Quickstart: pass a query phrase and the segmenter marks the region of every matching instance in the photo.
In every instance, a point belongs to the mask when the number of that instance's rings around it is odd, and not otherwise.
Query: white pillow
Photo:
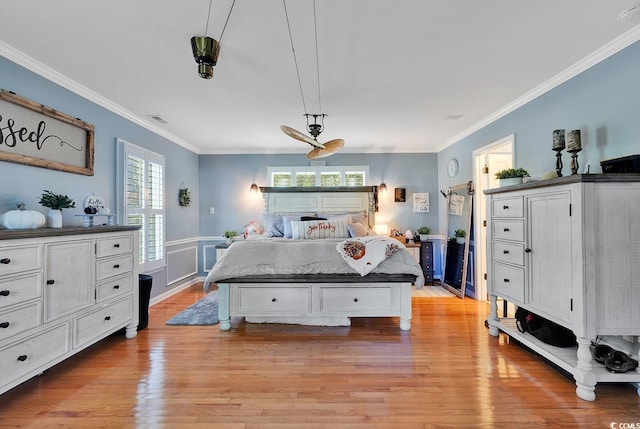
[[[341,242],[336,247],[336,249],[346,263],[362,276],[366,275],[376,268],[379,264],[398,251],[406,247],[402,243],[393,238],[368,236],[349,239]]]
[[[351,223],[347,225],[350,235],[350,237],[360,237],[367,236],[367,230],[365,226],[358,222],[354,222],[356,223]]]
[[[335,220],[321,220],[299,221],[291,221],[292,238],[297,240],[304,239],[344,238],[349,237],[349,233],[347,228],[347,224],[344,219],[337,219]]]

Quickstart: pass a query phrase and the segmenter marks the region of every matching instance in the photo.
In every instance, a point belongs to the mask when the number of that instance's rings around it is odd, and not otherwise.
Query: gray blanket
[[[357,272],[347,264],[337,252],[336,245],[345,239],[301,240],[281,239],[271,239],[238,241],[231,245],[222,259],[217,262],[206,278],[204,288],[208,291],[211,283],[215,283],[221,280],[251,275],[306,274],[352,274]],[[424,284],[424,276],[420,266],[408,250],[404,249],[395,253],[385,260],[374,269],[371,273],[398,274],[412,274],[416,276],[415,286],[419,290]]]

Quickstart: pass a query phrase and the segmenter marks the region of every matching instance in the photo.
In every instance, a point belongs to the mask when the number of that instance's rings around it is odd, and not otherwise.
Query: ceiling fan
[[[323,130],[323,121],[326,114],[306,114],[304,115],[307,119],[307,130],[312,137],[285,125],[280,126],[281,130],[287,135],[297,140],[310,144],[314,148],[305,155],[309,159],[314,159],[326,157],[336,153],[344,147],[344,139],[336,139],[323,143],[318,142],[317,138]],[[309,124],[309,117],[313,117],[313,123]],[[321,123],[316,122],[319,116],[321,119]]]

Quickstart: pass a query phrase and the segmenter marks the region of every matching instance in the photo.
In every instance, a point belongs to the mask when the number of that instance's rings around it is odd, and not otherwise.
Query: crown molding
[[[71,79],[67,76],[51,68],[18,50],[9,45],[4,42],[0,41],[0,54],[15,63],[39,75],[88,100],[93,102],[122,117],[138,125],[175,143],[196,154],[200,154],[200,150],[196,146],[192,145],[152,123],[137,115],[105,97]]]
[[[640,39],[640,24],[620,36],[553,77],[522,96],[453,137],[441,145],[437,147],[437,152],[441,151],[508,114],[567,81],[622,50]]]

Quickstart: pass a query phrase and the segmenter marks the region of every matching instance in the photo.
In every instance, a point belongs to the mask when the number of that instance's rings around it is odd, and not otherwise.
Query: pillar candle
[[[568,132],[568,138],[567,136],[568,145],[567,147],[568,151],[581,151],[582,147],[581,146],[581,139],[580,130],[573,130]]]
[[[561,150],[565,148],[565,130],[563,129],[553,130],[553,144],[552,149],[555,150]]]

